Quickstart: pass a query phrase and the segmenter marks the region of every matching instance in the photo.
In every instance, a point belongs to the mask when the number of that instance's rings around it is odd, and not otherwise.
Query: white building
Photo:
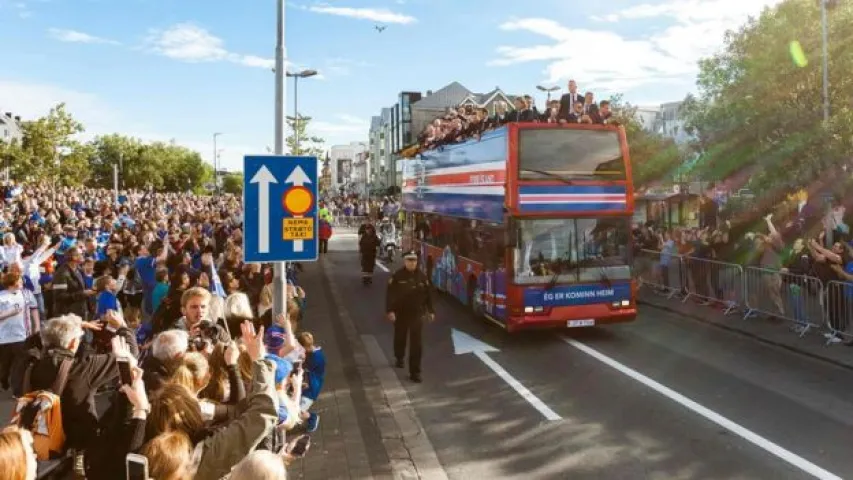
[[[341,187],[344,187],[344,191],[350,191],[354,180],[353,176],[355,164],[360,155],[368,152],[368,144],[363,142],[351,142],[350,144],[344,145],[335,145],[330,148],[330,152],[331,186],[334,192],[339,192]]]
[[[689,141],[692,137],[685,130],[685,121],[681,114],[682,101],[664,103],[658,106],[640,106],[636,108],[635,117],[646,130],[657,133],[671,138],[678,144],[683,144]]]
[[[23,132],[21,126],[21,116],[13,116],[11,112],[6,112],[0,116],[0,142],[7,143],[11,143],[15,141],[20,142],[23,140]]]

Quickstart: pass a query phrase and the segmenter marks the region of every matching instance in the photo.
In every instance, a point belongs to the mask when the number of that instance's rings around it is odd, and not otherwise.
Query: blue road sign
[[[315,261],[318,255],[318,163],[315,157],[259,155],[244,157],[244,184],[243,188],[244,202],[244,261],[252,263],[294,261]]]

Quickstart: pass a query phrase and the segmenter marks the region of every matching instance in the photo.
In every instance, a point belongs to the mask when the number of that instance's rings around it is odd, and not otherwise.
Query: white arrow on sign
[[[529,403],[535,408],[549,421],[559,420],[563,418],[546,405],[528,389],[523,385],[496,362],[486,354],[490,352],[498,352],[498,349],[471,336],[465,333],[455,329],[451,329],[451,336],[454,348],[454,353],[457,355],[472,353],[502,379]]]
[[[279,183],[266,166],[263,164],[249,182],[253,184],[258,184],[258,253],[269,253],[270,233],[269,220],[270,222],[270,192],[269,184]]]
[[[310,179],[301,166],[297,165],[295,169],[288,175],[284,183],[287,184],[292,184],[295,186],[303,186],[312,183]],[[304,240],[293,240],[293,252],[302,252],[304,249]]]

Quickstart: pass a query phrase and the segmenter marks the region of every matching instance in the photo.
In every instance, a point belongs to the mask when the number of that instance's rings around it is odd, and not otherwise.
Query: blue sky
[[[594,90],[599,97],[621,91],[630,102],[645,105],[680,99],[695,86],[696,60],[720,47],[724,30],[743,24],[748,16],[779,0],[701,0],[574,2],[563,0],[512,1],[508,0],[341,0],[322,2],[292,0],[287,7],[286,51],[293,68],[316,68],[321,77],[299,81],[299,111],[314,118],[310,133],[325,137],[328,145],[366,139],[369,121],[381,108],[392,105],[399,91],[435,90],[455,80],[475,91],[487,91],[497,86],[512,94],[536,93],[535,85],[542,83],[564,86],[569,78],[577,79],[582,90]],[[88,126],[88,135],[116,132],[149,140],[174,140],[212,158],[212,133],[224,132],[218,140],[224,167],[240,170],[242,154],[263,153],[273,140],[273,75],[271,71],[275,37],[275,0],[0,0],[0,44],[3,48],[0,72],[0,109],[28,117],[44,114],[55,102],[66,101],[71,111]],[[288,85],[288,114],[292,114],[292,81]],[[381,34],[373,28],[377,23],[388,27]]]

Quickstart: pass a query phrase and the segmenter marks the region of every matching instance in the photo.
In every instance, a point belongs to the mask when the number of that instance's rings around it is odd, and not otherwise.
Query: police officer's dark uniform
[[[417,266],[418,254],[414,251],[409,251],[404,254],[405,266],[394,273],[389,281],[386,298],[386,311],[389,317],[394,316],[394,350],[397,368],[403,368],[406,350],[407,338],[409,343],[409,367],[411,379],[416,382],[421,382],[422,335],[424,322],[429,321],[434,317],[434,311],[428,278]]]

